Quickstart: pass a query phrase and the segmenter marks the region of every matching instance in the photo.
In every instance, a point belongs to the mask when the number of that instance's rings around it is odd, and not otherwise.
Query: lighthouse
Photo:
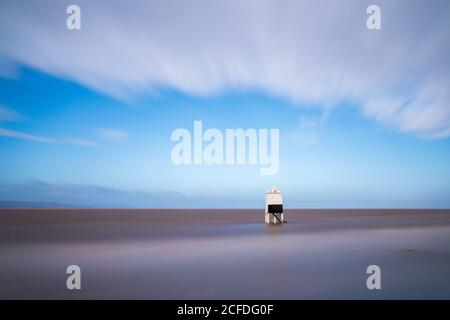
[[[278,190],[276,186],[272,186],[265,194],[265,224],[282,224],[287,222],[284,219],[283,207],[282,202],[282,191]]]

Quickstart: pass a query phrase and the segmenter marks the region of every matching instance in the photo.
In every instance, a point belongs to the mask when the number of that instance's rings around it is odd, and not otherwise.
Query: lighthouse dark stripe
[[[283,212],[283,208],[281,204],[270,204],[272,205],[268,205],[268,212],[271,213],[281,213]]]

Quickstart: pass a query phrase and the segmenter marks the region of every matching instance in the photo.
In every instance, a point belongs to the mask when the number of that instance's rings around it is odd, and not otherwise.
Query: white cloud
[[[373,117],[381,122],[405,132],[413,132],[427,138],[438,138],[445,137],[450,135],[450,104],[449,88],[445,88],[434,85],[424,86],[410,94],[399,96],[398,94],[394,95],[387,95],[381,98],[376,98],[368,101],[364,108],[364,112],[369,116]]]
[[[299,125],[301,129],[310,128],[316,128],[319,124],[319,120],[315,119],[311,117],[304,117],[304,116],[300,118]]]
[[[91,140],[80,138],[70,138],[69,140],[68,138],[65,142],[69,144],[81,146],[86,147],[98,147],[99,145],[95,142]]]
[[[26,119],[24,116],[13,110],[4,106],[0,105],[0,122],[9,122],[22,121]]]
[[[16,65],[4,57],[2,57],[1,51],[0,53],[0,77],[12,79],[17,78],[19,74],[18,70]]]
[[[110,142],[119,142],[127,139],[128,137],[128,133],[122,130],[115,129],[99,128],[97,131],[99,135],[102,139],[107,141]]]
[[[291,137],[293,143],[298,144],[302,146],[308,147],[311,146],[318,144],[320,140],[319,135],[316,131],[312,130],[299,130],[299,131],[292,134]]]
[[[208,95],[227,89],[256,89],[300,103],[309,103],[329,108],[346,101],[360,105],[364,115],[398,130],[430,137],[446,137],[450,135],[450,118],[448,114],[450,106],[450,2],[437,0],[432,2],[403,0],[391,1],[377,0],[382,12],[382,30],[370,31],[366,28],[366,8],[372,2],[356,0],[341,1],[259,0],[187,1],[91,1],[81,0],[77,2],[82,11],[82,29],[70,32],[65,25],[65,2],[41,1],[3,1],[0,5],[0,57],[44,71],[55,76],[72,80],[112,96],[127,99],[165,86],[191,94]]]
[[[19,131],[11,130],[4,128],[0,128],[0,136],[14,138],[31,141],[43,143],[62,144],[66,144],[77,145],[87,147],[95,147],[99,146],[97,143],[91,140],[80,138],[71,138],[63,140],[57,139],[36,135],[26,133]],[[11,109],[0,105],[0,122],[10,122],[23,121],[27,118]],[[113,138],[118,138],[122,132],[118,131],[113,131],[109,132],[103,132],[105,135],[109,134]]]
[[[55,143],[57,142],[53,139],[46,137],[29,134],[17,131],[9,130],[8,129],[0,128],[0,136],[21,139],[26,140],[43,143]]]
[[[25,133],[20,131],[11,130],[3,128],[0,128],[0,137],[6,137],[19,139],[36,142],[40,143],[51,144],[65,144],[76,145],[86,147],[95,147],[100,146],[95,142],[90,140],[79,138],[71,138],[63,140],[60,140],[43,136]]]

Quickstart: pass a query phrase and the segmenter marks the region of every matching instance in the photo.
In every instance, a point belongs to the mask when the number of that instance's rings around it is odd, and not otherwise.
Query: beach
[[[292,209],[285,212],[286,225],[265,225],[262,209],[23,209],[0,209],[0,299],[450,299],[450,210],[402,209]],[[81,270],[81,290],[67,290],[66,285],[66,267],[77,264]],[[367,275],[366,270],[369,265],[378,265],[381,270],[381,290],[369,290],[366,285]]]

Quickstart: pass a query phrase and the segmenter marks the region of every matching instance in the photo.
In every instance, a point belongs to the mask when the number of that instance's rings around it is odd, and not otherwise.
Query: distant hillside
[[[29,201],[0,201],[0,208],[80,208],[80,207],[72,205],[60,203],[45,202]]]

